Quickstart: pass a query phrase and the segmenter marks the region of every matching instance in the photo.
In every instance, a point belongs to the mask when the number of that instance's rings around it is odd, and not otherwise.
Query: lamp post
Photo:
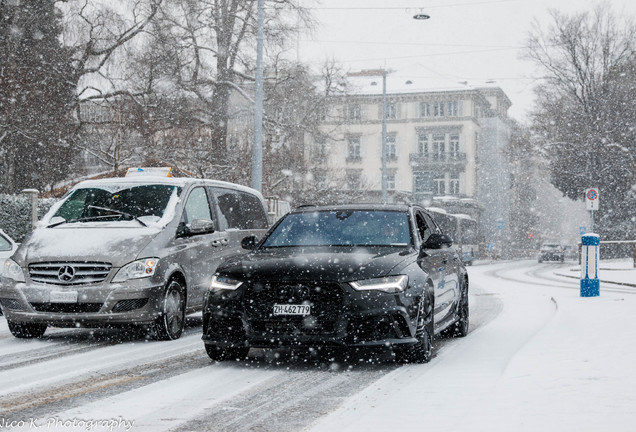
[[[264,0],[258,0],[257,7],[257,52],[255,82],[255,95],[254,99],[255,103],[254,116],[254,138],[252,148],[252,178],[251,185],[253,189],[262,192],[262,174],[263,170],[262,157],[263,148],[262,139],[263,109],[263,52]]]
[[[386,137],[387,133],[386,122],[386,112],[387,108],[386,99],[386,84],[387,72],[386,68],[382,68],[382,127],[381,138],[382,142],[381,149],[381,176],[382,204],[387,204],[387,190],[388,186],[386,160]]]

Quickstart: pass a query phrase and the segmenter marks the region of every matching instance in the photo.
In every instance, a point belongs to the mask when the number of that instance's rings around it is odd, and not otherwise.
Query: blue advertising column
[[[581,237],[582,244],[581,255],[581,270],[580,293],[580,297],[590,297],[599,296],[600,286],[600,282],[598,276],[598,267],[599,255],[600,237],[596,234],[586,234]]]

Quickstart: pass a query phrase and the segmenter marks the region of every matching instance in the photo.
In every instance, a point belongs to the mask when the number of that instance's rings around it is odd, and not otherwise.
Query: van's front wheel
[[[167,285],[162,303],[161,313],[157,318],[154,327],[156,340],[174,340],[179,338],[182,334],[185,323],[185,291],[181,283],[176,279],[171,279]]]

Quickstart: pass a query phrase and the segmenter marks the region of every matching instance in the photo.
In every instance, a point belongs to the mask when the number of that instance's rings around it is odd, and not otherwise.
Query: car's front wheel
[[[29,323],[21,323],[10,321],[8,321],[8,326],[10,331],[14,337],[19,338],[37,338],[42,337],[45,332],[47,328],[47,324]]]
[[[162,303],[162,308],[160,314],[157,318],[154,326],[155,336],[157,340],[173,340],[177,339],[182,335],[185,324],[185,291],[181,283],[176,279],[171,279],[167,285]]]
[[[399,363],[428,363],[432,357],[433,349],[434,320],[433,315],[433,300],[423,295],[419,305],[416,332],[416,336],[417,342],[408,346],[400,347],[395,352],[396,358]]]
[[[208,355],[212,360],[216,361],[237,360],[239,361],[245,359],[247,356],[249,351],[249,347],[222,348],[212,345],[205,344],[205,348]]]

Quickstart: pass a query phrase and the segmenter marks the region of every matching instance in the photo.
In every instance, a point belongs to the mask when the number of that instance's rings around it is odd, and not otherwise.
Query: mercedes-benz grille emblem
[[[71,266],[64,266],[59,269],[58,274],[58,279],[63,282],[70,282],[74,279],[75,275],[75,269]]]

